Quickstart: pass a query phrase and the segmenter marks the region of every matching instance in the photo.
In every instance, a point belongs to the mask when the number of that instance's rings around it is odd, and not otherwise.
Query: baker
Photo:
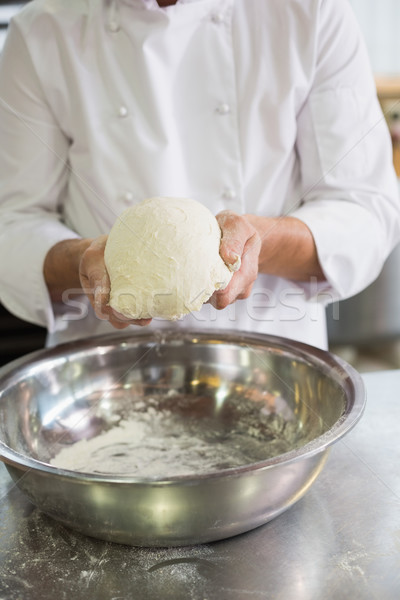
[[[20,318],[48,327],[50,345],[134,325],[165,326],[163,319],[122,321],[108,304],[107,275],[104,264],[105,237],[123,210],[149,197],[193,198],[205,205],[216,217],[222,231],[221,256],[226,265],[238,256],[242,263],[225,289],[216,291],[200,311],[192,312],[176,323],[176,327],[232,328],[278,334],[326,348],[325,303],[356,294],[377,277],[387,256],[400,240],[400,209],[388,131],[378,103],[366,51],[354,17],[346,0],[159,0],[95,0],[67,3],[62,0],[38,0],[29,4],[12,20],[0,63],[0,294],[2,303]]]

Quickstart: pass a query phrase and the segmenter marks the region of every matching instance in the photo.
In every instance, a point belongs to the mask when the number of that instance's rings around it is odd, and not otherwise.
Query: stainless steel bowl
[[[187,331],[176,329],[159,332],[147,330],[134,335],[102,337],[36,352],[0,369],[0,456],[16,484],[42,511],[72,528],[94,537],[130,545],[163,546],[195,544],[230,537],[263,524],[280,514],[303,496],[323,468],[330,446],[345,435],[361,417],[365,402],[364,385],[358,373],[341,359],[303,344],[271,336],[223,331]],[[240,446],[241,440],[256,441],[256,454],[242,464],[217,463],[211,469],[176,474],[172,462],[163,473],[144,477],[127,473],[109,474],[79,472],[53,466],[50,462],[62,449],[116,427],[116,421],[144,413],[151,404],[152,415],[166,410],[194,435],[202,435],[210,447],[234,435],[234,447]],[[281,453],[270,431],[291,432]]]

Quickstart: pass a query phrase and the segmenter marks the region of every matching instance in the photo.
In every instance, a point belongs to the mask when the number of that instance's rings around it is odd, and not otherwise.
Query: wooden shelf
[[[400,76],[386,77],[388,76],[376,76],[375,79],[378,95],[381,100],[386,99],[400,98]]]
[[[396,112],[397,116],[400,112],[400,75],[391,77],[376,75],[375,79],[378,97],[389,126],[391,128],[391,122]],[[393,161],[397,175],[400,177],[400,146],[399,142],[393,142]]]

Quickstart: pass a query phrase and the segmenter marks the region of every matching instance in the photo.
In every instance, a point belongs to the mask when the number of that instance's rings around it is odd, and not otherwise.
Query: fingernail
[[[230,271],[235,272],[236,272],[240,269],[241,265],[241,258],[239,255],[235,254],[234,253],[231,257],[233,261],[232,263],[228,264],[227,265]]]

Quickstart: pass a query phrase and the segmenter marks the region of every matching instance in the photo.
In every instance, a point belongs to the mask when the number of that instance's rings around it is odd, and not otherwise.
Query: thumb
[[[216,216],[217,220],[221,229],[220,255],[230,270],[234,272],[239,270],[241,265],[241,259],[248,236],[246,224],[242,217],[231,211],[223,211]]]

